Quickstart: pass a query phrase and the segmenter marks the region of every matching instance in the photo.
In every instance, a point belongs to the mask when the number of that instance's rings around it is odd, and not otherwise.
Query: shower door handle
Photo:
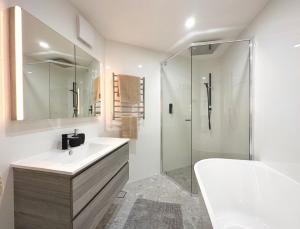
[[[190,122],[192,120],[190,119],[185,119],[186,122]]]

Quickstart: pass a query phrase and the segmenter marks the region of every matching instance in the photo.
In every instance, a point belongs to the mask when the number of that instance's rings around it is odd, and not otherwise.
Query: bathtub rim
[[[208,159],[201,160],[197,162],[196,162],[194,166],[194,170],[197,180],[199,186],[206,206],[213,228],[217,228],[217,219],[212,207],[210,201],[208,197],[207,191],[201,177],[200,171],[198,171],[202,164],[204,164],[208,162],[218,161],[238,163],[241,163],[249,165],[253,167],[258,167],[262,168],[267,171],[281,177],[281,178],[285,179],[289,182],[293,183],[295,185],[300,186],[300,183],[295,180],[287,175],[265,163],[261,161],[248,160],[230,159],[214,158],[210,158]]]

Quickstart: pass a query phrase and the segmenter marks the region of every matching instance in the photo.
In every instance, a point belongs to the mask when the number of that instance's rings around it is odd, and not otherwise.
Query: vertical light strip
[[[15,62],[16,82],[16,116],[17,120],[23,120],[24,118],[24,114],[23,93],[23,57],[22,36],[22,9],[16,5],[15,10],[15,58],[16,64]]]
[[[5,45],[5,41],[4,22],[4,16],[3,9],[0,13],[0,54],[1,52],[0,61],[0,70],[1,68],[0,75],[0,83],[1,87],[0,104],[2,104],[2,107],[0,107],[2,110],[0,117],[0,128],[3,129],[2,126],[6,117],[6,102],[4,98],[6,98],[6,91],[7,93],[5,86],[5,75],[6,71],[5,71],[7,66],[4,60],[6,56],[5,53],[6,52]]]
[[[78,116],[80,113],[80,90],[78,86],[77,93],[77,102]]]

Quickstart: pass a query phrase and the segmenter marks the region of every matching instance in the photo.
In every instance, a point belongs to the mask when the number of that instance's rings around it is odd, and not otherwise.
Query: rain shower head
[[[192,49],[192,56],[203,55],[210,55],[214,53],[219,45],[220,44],[208,44],[206,45],[193,46]]]
[[[52,63],[60,67],[65,68],[73,67],[75,64],[75,63],[66,59],[62,58],[54,58],[49,61],[52,61]]]

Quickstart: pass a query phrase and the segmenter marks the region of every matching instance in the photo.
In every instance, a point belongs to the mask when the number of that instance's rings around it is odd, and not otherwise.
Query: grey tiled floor
[[[127,193],[124,199],[116,199],[114,203],[100,224],[96,229],[122,229],[126,221],[132,207],[137,198],[142,198],[157,201],[180,204],[183,216],[184,228],[187,229],[212,229],[209,217],[205,205],[201,196],[193,196],[188,192],[183,189],[169,178],[163,175],[159,175],[136,182],[131,183],[126,185],[124,189]]]

